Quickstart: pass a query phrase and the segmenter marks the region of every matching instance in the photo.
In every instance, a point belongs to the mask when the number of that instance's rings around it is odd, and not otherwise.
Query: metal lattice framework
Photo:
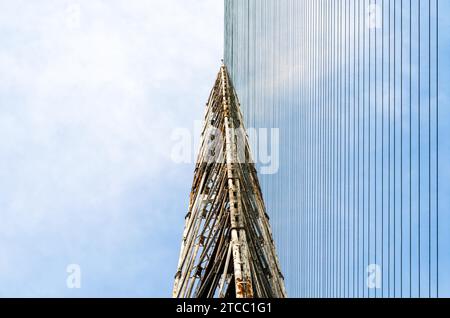
[[[279,298],[286,297],[284,282],[274,244],[269,221],[249,146],[248,137],[243,126],[243,119],[236,93],[230,82],[226,67],[222,65],[207,105],[200,150],[198,156],[183,237],[178,267],[172,297],[185,298]]]

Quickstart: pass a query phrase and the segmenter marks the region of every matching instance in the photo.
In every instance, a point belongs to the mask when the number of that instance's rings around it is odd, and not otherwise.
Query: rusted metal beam
[[[251,154],[247,134],[237,133],[238,129],[243,130],[243,118],[237,96],[229,78],[226,66],[222,65],[205,109],[205,120],[190,198],[189,208],[186,217],[177,271],[173,291],[173,297],[187,298],[204,297],[212,298],[219,297],[254,298],[286,297],[284,282],[272,237],[269,221]],[[240,144],[244,145],[245,158],[241,158]]]

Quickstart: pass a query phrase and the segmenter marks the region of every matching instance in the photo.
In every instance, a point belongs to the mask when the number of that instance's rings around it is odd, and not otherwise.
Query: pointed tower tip
[[[223,58],[221,61],[221,65],[220,69],[225,71],[226,72],[227,72],[227,68],[225,64]]]

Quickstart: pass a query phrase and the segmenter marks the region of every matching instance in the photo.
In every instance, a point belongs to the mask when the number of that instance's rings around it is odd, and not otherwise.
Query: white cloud
[[[89,256],[89,262],[96,263],[94,250],[109,251],[105,257],[111,261],[120,257],[121,249],[130,249],[146,240],[146,249],[167,253],[152,230],[164,237],[169,231],[178,239],[183,228],[173,229],[162,222],[182,221],[184,212],[171,207],[186,206],[187,192],[176,197],[176,202],[166,202],[170,191],[189,187],[191,179],[168,179],[169,169],[175,169],[185,176],[190,167],[173,166],[170,160],[170,135],[174,128],[199,119],[219,65],[222,49],[222,2],[209,0],[97,1],[74,1],[58,2],[48,1],[19,1],[0,4],[0,133],[2,140],[0,147],[0,212],[2,221],[0,225],[0,294],[6,294],[12,283],[18,295],[28,293],[19,287],[28,275],[17,274],[18,269],[34,274],[47,253],[52,256],[51,262],[58,262],[68,255],[83,258]],[[74,28],[66,24],[72,3],[80,5],[80,25]],[[141,257],[151,259],[155,266],[161,265],[156,252]],[[55,295],[59,289],[49,281],[45,288]],[[144,249],[139,248],[132,256],[135,260]],[[129,200],[139,201],[142,206],[134,206]],[[26,259],[32,263],[17,265]],[[36,249],[31,242],[41,247]]]

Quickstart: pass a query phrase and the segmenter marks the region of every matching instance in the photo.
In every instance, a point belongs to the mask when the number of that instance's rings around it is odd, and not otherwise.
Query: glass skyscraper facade
[[[275,173],[259,175],[290,297],[437,297],[439,290],[439,150],[439,109],[438,0],[225,0],[225,62],[239,97],[247,128],[279,128],[279,141],[270,146],[279,148],[279,168]]]

